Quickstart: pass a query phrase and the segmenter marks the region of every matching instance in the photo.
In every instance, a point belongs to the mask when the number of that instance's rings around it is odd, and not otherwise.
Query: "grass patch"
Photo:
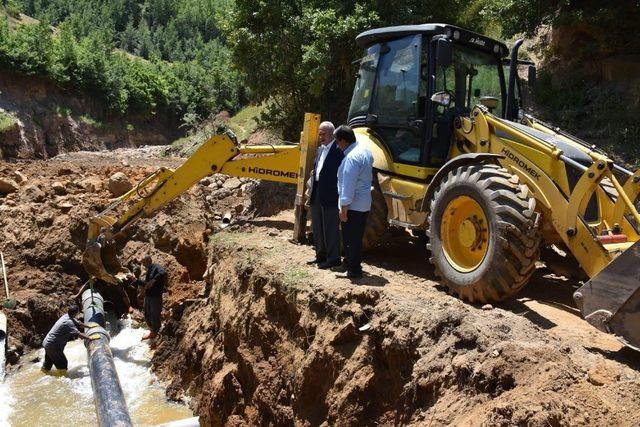
[[[67,117],[71,116],[72,112],[71,108],[61,106],[59,105],[55,105],[53,109],[54,112],[57,116],[62,117]]]
[[[2,111],[0,111],[0,133],[8,130],[12,128],[17,124],[17,120],[14,116],[9,113]]]
[[[305,267],[301,266],[290,266],[283,274],[283,280],[282,278],[283,285],[289,289],[296,288],[302,283],[307,281],[311,278],[311,274]]]
[[[239,111],[237,114],[230,118],[226,124],[236,135],[239,141],[242,141],[249,138],[250,135],[255,132],[258,127],[258,120],[264,108],[263,106],[247,106]]]
[[[79,116],[79,120],[84,123],[88,125],[96,128],[100,128],[104,127],[104,123],[96,119],[91,116],[84,114]]]

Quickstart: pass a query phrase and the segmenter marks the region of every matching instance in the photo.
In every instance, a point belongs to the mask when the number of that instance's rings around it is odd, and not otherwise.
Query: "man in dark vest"
[[[316,255],[308,264],[318,264],[319,269],[328,269],[341,265],[340,252],[340,238],[338,208],[337,171],[344,156],[333,139],[334,125],[330,122],[322,122],[319,128],[319,138],[320,146],[314,163],[313,182],[310,199],[312,219],[313,237]]]

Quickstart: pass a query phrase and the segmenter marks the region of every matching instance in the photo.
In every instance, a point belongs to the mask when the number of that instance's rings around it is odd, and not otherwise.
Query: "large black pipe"
[[[132,426],[131,420],[124,396],[118,377],[109,343],[110,338],[106,329],[106,325],[103,298],[97,293],[88,288],[82,295],[84,318],[85,324],[94,323],[98,325],[84,332],[90,336],[98,335],[99,339],[91,340],[86,343],[88,362],[99,426],[114,426],[123,427]]]

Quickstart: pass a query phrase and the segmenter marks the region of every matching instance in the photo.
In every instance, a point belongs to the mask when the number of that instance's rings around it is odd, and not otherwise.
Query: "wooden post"
[[[2,252],[0,252],[0,257],[3,275],[4,283],[5,288],[6,298],[9,299],[9,291],[5,264],[4,257]]]
[[[300,142],[300,162],[295,203],[295,219],[293,240],[297,242],[302,242],[305,240],[307,219],[305,206],[306,198],[306,184],[309,178],[317,150],[319,125],[320,125],[320,115],[311,113],[305,113],[304,124]]]

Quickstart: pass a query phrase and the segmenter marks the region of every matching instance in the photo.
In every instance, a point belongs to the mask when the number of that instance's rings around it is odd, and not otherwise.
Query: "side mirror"
[[[528,86],[532,88],[535,87],[536,83],[537,74],[536,67],[533,65],[529,65],[528,68]]]
[[[451,65],[453,58],[452,41],[442,38],[438,38],[436,46],[436,63],[438,67],[447,67]]]
[[[433,102],[438,105],[446,107],[450,105],[451,101],[451,95],[449,92],[441,91],[443,92],[438,92],[434,93],[430,99]]]

